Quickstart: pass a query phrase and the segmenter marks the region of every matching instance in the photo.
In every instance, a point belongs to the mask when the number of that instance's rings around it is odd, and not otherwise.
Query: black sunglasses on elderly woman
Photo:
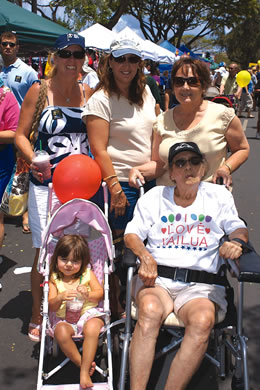
[[[183,168],[188,162],[193,166],[197,166],[201,164],[203,160],[200,156],[194,156],[189,159],[186,159],[182,158],[177,160],[172,163],[179,168]]]
[[[67,50],[59,50],[57,53],[58,56],[63,59],[67,59],[71,57],[72,56],[76,59],[81,59],[85,58],[85,51],[82,50],[78,51],[74,51],[74,52]]]
[[[133,56],[127,57],[124,55],[117,57],[113,57],[114,61],[118,63],[123,63],[127,61],[132,64],[136,64],[136,63],[140,62],[141,58],[137,56]]]

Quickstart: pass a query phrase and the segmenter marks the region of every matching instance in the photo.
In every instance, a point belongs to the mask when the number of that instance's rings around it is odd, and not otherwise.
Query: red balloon
[[[57,166],[53,175],[53,188],[59,200],[63,203],[75,198],[90,199],[97,191],[101,183],[101,171],[99,165],[91,158],[85,155],[79,154],[75,155],[71,155],[63,159]]]

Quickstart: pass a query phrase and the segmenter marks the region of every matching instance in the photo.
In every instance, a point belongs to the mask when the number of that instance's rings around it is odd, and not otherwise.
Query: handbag
[[[11,176],[3,195],[0,208],[5,213],[12,216],[19,216],[23,215],[27,208],[28,195],[29,187],[29,176],[30,166],[20,157],[18,157]]]
[[[18,155],[11,177],[8,183],[1,200],[0,210],[9,215],[14,216],[22,216],[27,209],[28,196],[29,190],[29,179],[30,167],[28,163],[19,155]],[[33,149],[33,147],[38,135],[38,127],[41,113],[44,107],[47,94],[47,85],[45,80],[41,80],[41,84],[34,114],[31,131],[29,137],[30,142]]]

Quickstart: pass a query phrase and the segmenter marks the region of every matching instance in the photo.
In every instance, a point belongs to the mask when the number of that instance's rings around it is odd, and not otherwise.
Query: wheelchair
[[[207,353],[205,355],[205,359],[212,363],[217,370],[218,376],[223,380],[231,374],[232,378],[231,390],[250,390],[248,370],[247,345],[247,339],[243,329],[243,317],[244,283],[260,283],[260,257],[255,251],[251,244],[242,242],[243,246],[243,252],[239,260],[239,269],[232,260],[225,261],[224,270],[225,276],[228,272],[237,279],[237,304],[234,303],[234,292],[227,279],[226,294],[227,295],[228,307],[225,318],[221,318],[216,314],[215,326],[212,330]],[[125,390],[128,377],[128,352],[132,334],[132,329],[136,320],[138,319],[138,309],[131,300],[132,283],[133,277],[136,270],[136,257],[130,249],[126,249],[124,254],[123,263],[127,270],[126,307],[126,320],[124,330],[120,336],[122,341],[120,377],[118,384],[118,390]],[[170,337],[170,343],[157,350],[155,354],[155,360],[174,352],[179,348],[184,336],[184,326],[174,313],[171,313],[164,322],[161,328],[160,332],[166,332]]]

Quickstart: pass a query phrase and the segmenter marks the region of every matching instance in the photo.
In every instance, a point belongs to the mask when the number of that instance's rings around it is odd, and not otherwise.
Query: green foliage
[[[213,35],[217,34],[226,27],[231,28],[237,23],[242,21],[248,16],[254,14],[259,6],[259,0],[188,0],[131,0],[131,6],[129,11],[133,16],[139,20],[142,32],[146,38],[156,42],[162,39],[167,39],[177,47],[181,44],[183,34],[196,28],[201,30],[188,42],[189,47],[197,40],[210,34]]]
[[[218,63],[223,62],[227,65],[229,65],[231,62],[228,57],[226,53],[224,52],[220,52],[216,54],[215,55],[215,62]]]
[[[210,51],[210,52],[214,50],[215,41],[213,39],[207,38],[200,38],[190,44],[194,37],[194,35],[190,34],[186,34],[182,36],[182,43],[189,47],[190,49],[191,50],[195,52],[202,51]]]
[[[249,63],[252,62],[258,63],[257,62],[260,58],[260,44],[259,46],[260,38],[260,11],[255,17],[249,18],[242,23],[238,24],[229,34],[222,38],[222,46],[225,47],[228,56],[231,60],[240,64],[243,69],[247,68]]]
[[[130,14],[136,18],[140,23],[140,27],[146,39],[156,42],[166,39],[178,47],[183,40],[184,33],[189,34],[190,31],[196,28],[197,34],[190,37],[189,42],[185,42],[189,47],[193,48],[196,41],[202,43],[201,39],[210,35],[210,39],[217,37],[224,33],[225,28],[233,28],[237,25],[258,12],[260,5],[258,0],[93,0],[38,0],[38,5],[37,10],[44,16],[49,18],[46,14],[46,9],[51,10],[53,20],[57,21],[57,12],[59,8],[64,7],[64,19],[62,22],[67,24],[73,31],[78,31],[95,23],[99,23],[110,29],[114,27],[122,15],[126,14]],[[22,0],[31,4],[33,0]]]

